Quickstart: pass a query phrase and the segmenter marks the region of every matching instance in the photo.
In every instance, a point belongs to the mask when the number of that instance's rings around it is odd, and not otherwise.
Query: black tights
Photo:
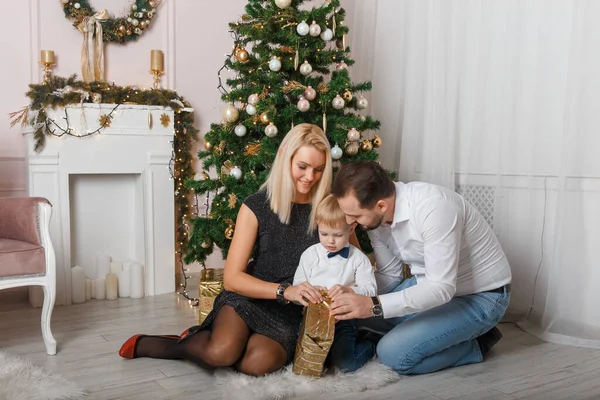
[[[165,359],[181,359],[191,361],[203,366],[216,367],[234,366],[238,371],[251,375],[258,376],[279,370],[287,361],[287,355],[283,347],[276,341],[263,335],[252,333],[244,321],[231,306],[223,306],[219,311],[212,325],[212,331],[201,331],[180,342],[175,338],[171,339],[163,336],[150,336],[142,337],[138,342],[136,350],[136,357],[147,357]]]

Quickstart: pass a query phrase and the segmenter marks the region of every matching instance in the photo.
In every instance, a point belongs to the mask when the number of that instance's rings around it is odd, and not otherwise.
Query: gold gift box
[[[205,319],[212,310],[216,296],[223,291],[224,287],[223,280],[223,269],[214,269],[208,268],[201,271],[199,286],[199,323],[202,324]]]
[[[335,318],[330,315],[330,306],[327,298],[324,302],[317,304],[309,304],[305,311],[299,338],[296,348],[292,370],[296,374],[314,377],[322,377],[324,369],[324,364],[334,339],[335,325]]]

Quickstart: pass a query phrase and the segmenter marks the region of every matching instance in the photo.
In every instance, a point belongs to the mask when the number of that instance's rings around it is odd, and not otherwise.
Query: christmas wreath
[[[105,43],[109,42],[122,44],[128,42],[137,40],[140,35],[148,28],[153,18],[156,13],[156,9],[162,0],[136,0],[130,6],[129,14],[127,16],[115,18],[109,16],[105,9],[97,13],[90,5],[87,0],[61,0],[64,10],[66,18],[70,20],[75,27],[79,29],[86,18],[94,17],[102,23],[102,38]]]

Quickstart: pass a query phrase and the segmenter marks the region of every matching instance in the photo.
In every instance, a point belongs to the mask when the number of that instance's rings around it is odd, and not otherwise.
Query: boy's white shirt
[[[357,248],[349,244],[345,247],[349,247],[349,255],[347,259],[339,255],[329,258],[327,256],[329,252],[320,242],[306,249],[301,256],[300,261],[293,280],[293,285],[297,285],[306,281],[314,286],[322,286],[330,289],[333,285],[338,284],[350,287],[358,294],[369,296],[377,296],[377,286],[373,267],[368,257]]]

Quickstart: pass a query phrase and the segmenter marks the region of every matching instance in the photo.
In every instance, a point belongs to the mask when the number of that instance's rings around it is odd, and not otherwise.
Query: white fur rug
[[[315,395],[325,393],[360,392],[378,388],[401,379],[401,376],[375,359],[354,373],[343,373],[337,372],[329,373],[319,379],[296,375],[291,370],[291,364],[279,372],[262,377],[253,377],[242,374],[229,369],[218,370],[215,374],[216,378],[216,384],[221,387],[223,399],[240,400],[281,400],[301,396]]]
[[[40,400],[77,399],[83,396],[83,390],[76,385],[60,375],[46,370],[36,365],[25,359],[5,353],[0,351],[0,400]]]

